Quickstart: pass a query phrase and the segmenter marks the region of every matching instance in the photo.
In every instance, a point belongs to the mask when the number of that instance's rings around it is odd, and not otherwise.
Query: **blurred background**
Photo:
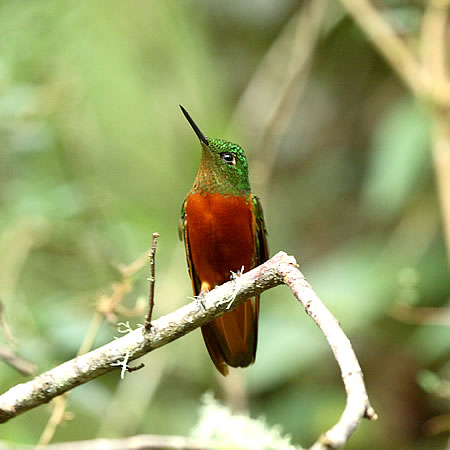
[[[35,364],[37,374],[75,357],[84,341],[83,351],[121,336],[114,322],[143,323],[148,287],[147,252],[154,232],[159,232],[155,318],[184,305],[192,294],[182,244],[178,241],[177,228],[181,205],[195,178],[201,147],[177,105],[183,104],[206,135],[240,143],[247,152],[253,189],[263,202],[272,255],[281,249],[296,257],[305,276],[348,334],[364,371],[368,394],[380,420],[362,423],[345,448],[444,448],[448,429],[449,333],[437,308],[447,307],[450,285],[444,237],[430,147],[430,115],[423,105],[415,100],[338,2],[256,1],[192,1],[70,2],[1,0],[0,9],[0,293],[4,322],[0,345]],[[298,445],[308,446],[340,417],[346,396],[336,363],[322,334],[284,287],[263,294],[257,359],[254,365],[225,381],[216,374],[198,330],[142,358],[146,367],[121,379],[116,371],[71,391],[62,425],[57,426],[51,442],[129,436],[140,433],[188,435],[198,421],[202,395],[208,391],[227,404],[246,407],[252,417],[265,417],[268,425],[276,425]],[[51,405],[42,406],[1,425],[0,438],[11,443],[37,444],[53,411]],[[402,37],[413,40],[419,29],[424,5],[422,1],[378,1],[387,19]],[[29,378],[0,360],[0,392]]]

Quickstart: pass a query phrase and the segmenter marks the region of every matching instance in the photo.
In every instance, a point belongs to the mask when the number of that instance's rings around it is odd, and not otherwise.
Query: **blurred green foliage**
[[[111,293],[111,285],[121,279],[116,265],[131,263],[149,247],[153,231],[161,232],[158,254],[155,316],[167,313],[187,302],[191,292],[183,248],[176,233],[181,203],[193,181],[199,161],[199,144],[177,107],[183,103],[206,134],[242,143],[248,152],[250,168],[264,166],[254,140],[226,131],[229,118],[261,59],[300,5],[292,0],[251,2],[188,1],[68,2],[3,0],[0,5],[0,296],[19,354],[37,364],[39,373],[75,356],[86,333],[99,295]],[[450,284],[430,154],[428,119],[359,30],[334,4],[325,12],[324,27],[303,96],[283,137],[262,197],[272,253],[282,249],[296,256],[310,282],[350,336],[363,368],[371,401],[381,418],[375,423],[362,423],[346,448],[440,448],[446,439],[433,428],[433,418],[445,412],[445,400],[417,380],[445,377],[450,341],[444,326],[406,323],[394,315],[398,302],[416,307],[441,307],[447,304]],[[253,417],[264,416],[269,425],[278,425],[299,444],[309,445],[338,418],[346,401],[338,370],[322,334],[283,288],[279,288],[263,295],[257,364],[242,372],[249,393],[248,408]],[[146,367],[120,380],[116,372],[74,390],[68,405],[74,419],[57,428],[56,441],[129,436],[135,433],[188,434],[199,417],[200,397],[208,389],[224,395],[198,331],[143,358]],[[45,405],[1,425],[1,439],[35,445],[49,417],[50,408]],[[420,15],[420,4],[390,1],[392,16],[405,33],[415,31]],[[145,268],[134,277],[135,288],[123,301],[129,308],[148,293]],[[1,362],[0,383],[2,391],[26,379]],[[119,334],[114,326],[103,324],[94,345],[101,345]],[[238,125],[244,129],[252,123],[251,116]],[[132,318],[133,327],[144,318]],[[260,185],[255,170],[253,184]],[[8,345],[1,335],[0,345]]]

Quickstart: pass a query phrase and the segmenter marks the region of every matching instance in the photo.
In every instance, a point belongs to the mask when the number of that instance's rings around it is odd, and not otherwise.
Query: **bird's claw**
[[[204,296],[205,296],[207,292],[205,291],[201,291],[199,295],[192,297],[187,297],[190,299],[199,303],[203,310],[206,310],[206,306],[204,300]]]
[[[242,266],[241,269],[236,271],[237,272],[229,271],[231,272],[230,279],[236,282],[235,283],[235,284],[233,292],[229,298],[229,302],[226,309],[230,309],[231,306],[235,299],[240,287],[239,283],[239,279],[240,277],[244,272],[244,266]]]

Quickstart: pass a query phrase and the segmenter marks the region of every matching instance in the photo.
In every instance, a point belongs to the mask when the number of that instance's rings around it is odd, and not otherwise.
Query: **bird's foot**
[[[241,276],[243,274],[245,269],[244,266],[240,266],[242,267],[235,272],[231,271],[230,272],[230,278],[231,280],[235,280]]]
[[[239,280],[240,276],[244,273],[244,266],[242,266],[241,269],[236,272],[230,271],[231,272],[230,279],[234,281],[235,281],[235,283],[233,291],[231,295],[228,300],[229,300],[229,302],[226,309],[230,309],[232,304],[234,301],[238,292],[240,287]]]
[[[199,294],[199,295],[192,297],[187,297],[190,299],[194,301],[198,302],[203,310],[206,310],[206,306],[204,301],[204,297],[207,293],[209,291],[204,291],[202,290]]]

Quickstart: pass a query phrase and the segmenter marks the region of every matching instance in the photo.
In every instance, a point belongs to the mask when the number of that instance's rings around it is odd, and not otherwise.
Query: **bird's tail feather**
[[[218,370],[224,375],[228,375],[228,366],[237,367],[246,367],[254,362],[256,351],[259,307],[259,295],[240,306],[207,324],[202,327],[202,334],[210,356]]]

